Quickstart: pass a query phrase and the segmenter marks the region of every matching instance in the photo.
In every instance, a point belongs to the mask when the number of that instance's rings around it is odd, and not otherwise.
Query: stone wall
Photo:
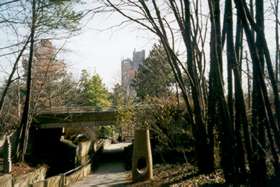
[[[43,167],[39,168],[32,172],[22,175],[13,177],[13,176],[8,174],[6,175],[0,176],[0,187],[27,187],[31,186],[36,187],[63,187],[76,182],[86,176],[90,174],[91,170],[90,157],[93,152],[93,146],[91,141],[80,142],[77,147],[76,152],[77,161],[81,166],[69,172],[46,179],[45,180],[46,176],[47,168]],[[13,135],[12,140],[13,144],[15,139]],[[1,154],[1,148],[0,151]]]
[[[13,177],[12,182],[13,180],[13,187],[25,187],[30,185],[31,184],[44,180],[46,176],[47,168],[43,167],[40,168],[35,170],[35,171],[27,173],[28,174],[21,175],[19,176]]]

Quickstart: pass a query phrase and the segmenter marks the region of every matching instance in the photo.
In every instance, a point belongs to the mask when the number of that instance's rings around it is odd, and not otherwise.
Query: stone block
[[[45,187],[45,181],[40,181],[38,182],[37,182],[33,184],[32,183],[32,187]]]
[[[13,178],[13,187],[25,187],[29,186],[30,182],[29,184],[29,176],[28,174],[26,175],[18,176]]]
[[[4,174],[6,175],[0,176],[0,186],[3,187],[12,187],[12,175],[8,174]]]
[[[79,158],[79,165],[82,165],[83,166],[89,163],[90,162],[90,158],[89,155],[87,155],[81,158]]]
[[[35,170],[35,171],[30,174],[30,182],[31,184],[42,180],[45,180],[47,169],[48,168],[42,167],[39,168]]]
[[[61,181],[62,177],[60,176],[55,176],[50,178],[49,178],[45,180],[45,187],[60,187],[61,185]]]
[[[91,164],[87,164],[87,165],[83,167],[83,172],[84,174],[83,173],[84,177],[89,175],[91,172]]]
[[[81,156],[81,158],[86,156],[90,153],[91,145],[91,141],[87,141],[79,143],[78,150],[78,154],[80,158]]]

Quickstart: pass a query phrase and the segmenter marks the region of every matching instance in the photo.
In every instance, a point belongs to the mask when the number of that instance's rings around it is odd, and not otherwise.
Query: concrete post
[[[143,181],[152,179],[153,177],[153,172],[152,155],[150,141],[149,129],[137,129],[135,130],[134,141],[133,149],[132,168],[132,174],[133,182]]]

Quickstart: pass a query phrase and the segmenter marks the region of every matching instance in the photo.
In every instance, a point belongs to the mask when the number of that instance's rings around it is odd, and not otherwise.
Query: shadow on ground
[[[122,143],[118,144],[113,144],[105,145],[102,155],[98,158],[98,163],[93,163],[93,173],[87,177],[83,180],[76,183],[76,184],[72,185],[72,187],[84,187],[107,186],[112,186],[117,187],[126,186],[131,183],[131,172],[125,170],[124,155],[124,151],[123,153],[124,148],[129,144],[126,143]]]

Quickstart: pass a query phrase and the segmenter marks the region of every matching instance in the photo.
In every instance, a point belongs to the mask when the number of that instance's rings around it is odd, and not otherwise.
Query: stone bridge
[[[100,110],[90,107],[61,107],[57,108],[51,108],[40,113],[33,121],[31,130],[32,148],[30,153],[30,157],[33,160],[43,160],[53,169],[49,171],[48,175],[54,175],[68,170],[76,166],[77,151],[76,147],[64,139],[63,132],[63,128],[73,128],[90,127],[110,125],[115,125],[118,119],[118,109],[110,108]],[[134,127],[131,127],[133,132],[133,136],[135,139],[134,143],[132,169],[132,176],[134,181],[148,179],[152,178],[152,161],[149,131],[145,129],[135,130],[135,138],[134,135]],[[136,110],[147,110],[147,106],[136,106]],[[38,164],[35,161],[34,164]]]

